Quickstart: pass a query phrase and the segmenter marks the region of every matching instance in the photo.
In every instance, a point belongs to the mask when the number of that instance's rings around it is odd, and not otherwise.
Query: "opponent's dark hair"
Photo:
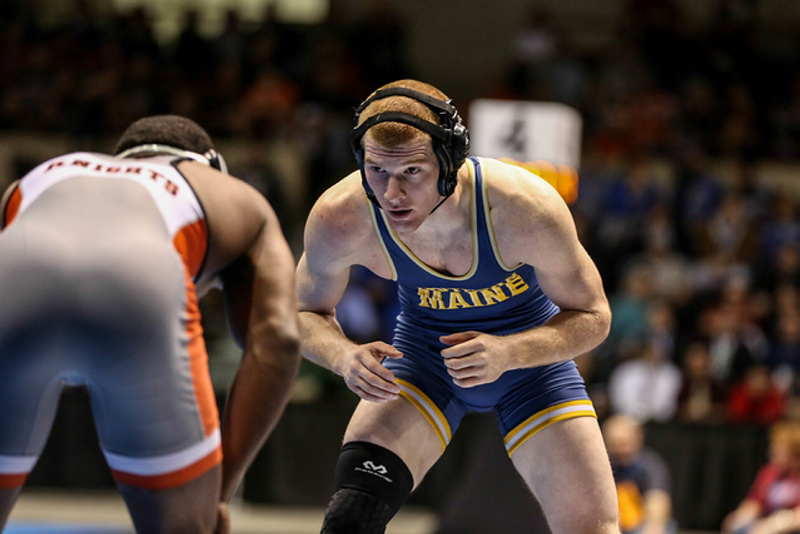
[[[442,99],[427,93],[432,93],[438,96],[443,94],[432,86],[413,80],[401,80],[384,86],[372,94],[356,109],[351,140],[352,150],[361,172],[362,184],[369,199],[375,204],[379,205],[371,188],[367,183],[364,165],[364,150],[361,142],[367,131],[377,124],[385,122],[397,122],[411,126],[430,135],[433,142],[433,149],[439,163],[440,170],[438,184],[439,194],[446,198],[453,194],[457,181],[457,172],[469,154],[469,133],[451,100],[446,97]],[[420,116],[407,106],[403,106],[399,100],[397,105],[388,104],[362,120],[362,116],[374,102],[391,97],[406,97],[422,104],[432,111],[439,123],[431,122],[428,118]]]
[[[123,133],[117,143],[114,153],[115,155],[136,146],[150,144],[162,144],[202,154],[214,148],[213,142],[207,132],[193,120],[179,115],[157,115],[143,118],[132,123]]]
[[[162,153],[167,153],[203,162],[222,172],[227,173],[227,168],[224,158],[216,151],[209,135],[201,126],[191,119],[177,115],[157,115],[140,119],[131,124],[122,135],[117,143],[114,153],[117,157],[124,157]]]

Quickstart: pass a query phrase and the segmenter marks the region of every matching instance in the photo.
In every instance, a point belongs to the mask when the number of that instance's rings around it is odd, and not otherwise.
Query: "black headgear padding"
[[[439,194],[446,198],[454,192],[457,181],[457,172],[469,154],[469,134],[451,100],[443,101],[409,88],[396,87],[378,90],[358,107],[355,114],[352,136],[352,149],[361,173],[363,186],[367,195],[374,204],[379,205],[373,192],[367,182],[364,167],[364,150],[360,142],[368,129],[381,122],[398,122],[410,125],[431,135],[433,142],[433,149],[438,161],[440,169],[438,184]],[[366,107],[373,102],[391,96],[404,96],[418,101],[426,105],[439,116],[439,124],[435,124],[405,112],[393,111],[376,114],[368,118],[360,126],[358,122],[361,114]]]

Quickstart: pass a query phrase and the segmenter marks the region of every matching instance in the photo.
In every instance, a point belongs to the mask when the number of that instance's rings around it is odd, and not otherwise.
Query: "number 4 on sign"
[[[500,144],[508,148],[508,154],[523,160],[526,153],[526,146],[527,142],[526,129],[527,127],[524,120],[520,119],[512,121],[508,130],[507,134],[500,138]]]

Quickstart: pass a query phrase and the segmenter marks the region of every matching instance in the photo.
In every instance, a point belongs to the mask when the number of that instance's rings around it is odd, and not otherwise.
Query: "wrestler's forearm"
[[[354,343],[348,340],[333,314],[328,315],[310,311],[299,311],[300,337],[301,341],[300,350],[302,356],[312,362],[341,376],[340,363],[348,350],[354,348]]]
[[[232,497],[250,465],[279,420],[289,400],[294,379],[298,371],[300,359],[296,339],[289,338],[280,343],[273,343],[271,347],[261,347],[268,355],[256,355],[254,350],[246,350],[238,372],[227,398],[222,427],[223,455],[223,479],[221,497],[226,503]]]
[[[589,311],[563,310],[554,316],[544,324],[522,332],[508,336],[509,346],[509,354],[518,359],[512,367],[525,368],[552,364],[569,360],[594,349],[607,337],[610,324],[610,313],[606,310]]]

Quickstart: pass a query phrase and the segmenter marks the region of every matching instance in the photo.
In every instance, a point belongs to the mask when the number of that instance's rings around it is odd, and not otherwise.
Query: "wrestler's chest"
[[[451,238],[437,242],[412,242],[405,244],[408,250],[416,259],[430,268],[438,272],[452,276],[462,276],[468,273],[474,264],[475,245],[471,236],[464,238]]]

